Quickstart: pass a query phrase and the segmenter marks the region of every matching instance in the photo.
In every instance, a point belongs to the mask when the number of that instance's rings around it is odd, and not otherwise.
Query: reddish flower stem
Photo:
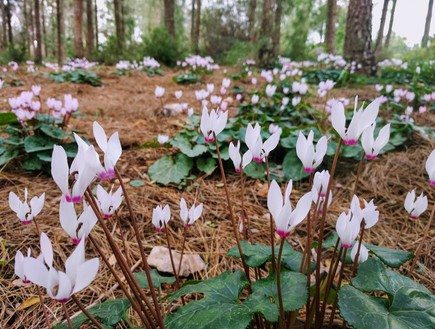
[[[65,316],[66,317],[69,329],[73,329],[73,328],[70,316],[68,311],[65,305],[65,303],[61,303],[62,305],[62,306]]]
[[[72,299],[75,303],[80,309],[88,318],[98,329],[104,329],[100,322],[95,319],[90,313],[90,312],[86,310],[86,309],[80,301],[73,295],[72,294]]]

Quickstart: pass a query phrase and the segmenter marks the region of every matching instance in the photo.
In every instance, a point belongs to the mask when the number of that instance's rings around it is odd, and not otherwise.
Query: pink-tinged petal
[[[71,238],[72,238],[76,237],[77,219],[77,215],[73,204],[64,200],[63,199],[60,203],[59,210],[59,214],[60,222],[62,227]]]
[[[288,236],[291,230],[291,227],[289,227],[289,223],[291,216],[291,207],[290,202],[285,202],[278,216],[274,218],[276,229],[277,234],[281,236],[281,237]]]
[[[203,203],[200,204],[195,208],[194,213],[193,221],[195,221],[202,215],[203,207]]]
[[[34,258],[27,258],[24,262],[24,271],[25,277],[33,283],[43,287],[47,287],[48,279],[48,272],[49,272],[45,265],[40,261]]]
[[[305,218],[310,210],[312,202],[312,195],[310,191],[300,198],[300,199],[291,215],[290,221],[290,225],[292,229],[305,219]]]
[[[271,183],[268,193],[267,205],[270,212],[275,220],[279,217],[281,210],[283,206],[283,199],[281,190],[279,186],[275,180],[274,179]]]
[[[123,192],[121,187],[120,186],[112,196],[113,203],[113,207],[116,209],[120,206],[123,200],[123,196],[122,194]]]
[[[48,237],[44,232],[41,232],[40,241],[41,252],[46,265],[51,268],[53,265],[53,251],[51,242]]]
[[[243,156],[242,163],[242,168],[244,169],[247,165],[251,163],[253,158],[252,152],[249,150],[247,150]]]
[[[36,217],[41,211],[44,205],[45,199],[45,193],[41,193],[43,194],[39,197],[34,196],[30,202],[31,210],[33,216]]]
[[[359,133],[362,133],[364,130],[375,122],[378,115],[380,104],[380,100],[376,98],[375,100],[370,103],[362,113],[360,118],[359,119],[359,126],[360,130]]]
[[[118,161],[122,154],[122,147],[120,141],[118,132],[114,132],[116,133],[112,134],[110,138],[109,138],[107,150],[105,151],[113,164],[114,165],[115,165],[117,161]]]
[[[273,134],[265,141],[263,145],[264,155],[267,157],[271,151],[275,149],[279,143],[281,131],[278,131]]]
[[[107,146],[107,136],[104,130],[100,124],[98,122],[94,121],[93,126],[93,133],[97,144],[103,152],[106,152]]]
[[[344,212],[342,212],[337,219],[336,228],[337,233],[341,240],[344,236],[346,231],[347,226],[349,222],[349,215]]]
[[[379,153],[382,149],[388,142],[390,137],[390,124],[388,124],[382,128],[379,132],[378,136],[374,144],[374,149],[376,154],[380,154]]]
[[[433,177],[435,170],[435,150],[433,150],[429,156],[425,164],[425,167],[428,174],[431,180],[434,180],[435,177]]]
[[[20,207],[22,204],[20,200],[17,195],[13,192],[10,192],[9,195],[9,205],[11,209],[12,210],[16,213],[19,213],[20,211]]]
[[[342,138],[345,136],[345,128],[346,120],[344,107],[342,103],[337,101],[332,101],[331,110],[331,122],[333,127]]]
[[[411,190],[413,191],[408,192],[405,199],[404,204],[405,210],[409,213],[411,213],[415,207],[414,203],[415,199],[415,190]]]
[[[164,218],[165,223],[168,223],[169,219],[170,221],[171,213],[169,205],[166,205],[163,209],[162,214],[163,220]]]
[[[363,245],[365,244],[361,244],[358,260],[358,261],[356,262],[361,263],[365,262],[368,258],[368,249]],[[359,244],[355,244],[352,249],[351,253],[351,257],[354,262],[358,251],[358,248]]]
[[[225,129],[227,123],[228,117],[228,111],[221,113],[215,122],[213,122],[213,129],[215,134],[217,135]]]
[[[210,130],[211,130],[210,116],[209,117],[208,111],[206,107],[203,107],[200,125],[200,129],[204,136],[206,136],[208,135]]]
[[[74,287],[72,293],[74,294],[87,287],[94,279],[95,278],[99,268],[99,259],[97,258],[93,258],[93,259],[86,261],[80,265],[79,266],[77,270],[77,275],[75,281]]]
[[[180,217],[184,223],[187,223],[188,221],[188,210],[186,202],[184,198],[181,198],[180,203]]]
[[[256,122],[255,129],[249,122],[245,135],[245,142],[248,147],[250,150],[254,148],[260,134],[261,127]]]
[[[240,141],[238,141],[237,147],[231,142],[230,141],[229,148],[229,155],[234,165],[235,169],[240,169],[241,159],[240,150]]]
[[[322,136],[318,141],[316,146],[316,150],[314,159],[315,163],[315,167],[319,166],[323,160],[324,156],[326,155],[327,149],[327,138],[326,136]]]
[[[24,269],[24,255],[20,252],[22,251],[17,251],[15,258],[15,262],[14,271],[15,275],[16,275],[23,280],[25,280]]]
[[[416,199],[415,206],[415,211],[414,209],[413,215],[417,216],[418,218],[428,207],[428,201],[427,196],[423,196],[423,194],[422,194]]]
[[[59,278],[58,284],[58,288],[57,293],[54,298],[59,302],[63,303],[67,301],[68,301],[72,294],[72,285],[71,278],[69,278],[67,274],[64,273],[59,271],[58,274],[58,280]]]
[[[65,263],[65,265],[66,273],[73,283],[74,282],[77,274],[77,271],[80,265],[85,262],[85,252],[84,247],[85,239],[81,239],[80,243],[77,246],[73,252],[68,258]]]
[[[61,146],[55,145],[52,153],[51,170],[52,176],[54,180],[64,195],[69,195],[69,187],[68,183],[69,175],[69,170],[66,152]]]
[[[374,143],[374,133],[375,125],[377,124],[373,124],[363,131],[361,140],[361,144],[364,150],[366,155],[373,155]]]

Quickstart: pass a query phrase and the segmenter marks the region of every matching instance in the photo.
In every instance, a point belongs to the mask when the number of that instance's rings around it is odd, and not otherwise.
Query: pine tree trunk
[[[274,15],[274,27],[272,37],[273,52],[274,56],[278,56],[280,49],[280,40],[281,26],[282,6],[282,0],[275,0],[276,4],[276,9]]]
[[[256,14],[257,0],[250,0],[249,4],[248,15],[248,34],[249,38],[253,43],[255,40],[255,28]]]
[[[6,4],[5,5],[5,9],[7,25],[8,37],[8,43],[11,45],[13,45],[13,33],[11,21],[11,5],[10,0],[8,0]]]
[[[366,73],[374,74],[373,70],[375,69],[373,52],[371,48],[372,14],[372,0],[350,0],[348,10],[346,26],[346,30],[344,48],[344,58],[349,61],[354,61],[362,65],[362,69]]]
[[[56,12],[57,34],[57,62],[60,67],[63,63],[64,50],[63,43],[64,26],[63,15],[63,0],[56,0]]]
[[[99,32],[98,25],[98,11],[97,0],[94,0],[94,12],[95,30],[95,47],[97,50],[98,51],[99,38],[98,37]]]
[[[378,57],[382,48],[382,44],[384,31],[386,20],[387,12],[388,8],[389,0],[384,0],[383,8],[382,10],[381,21],[377,37],[376,41],[375,50],[375,56]]]
[[[195,19],[193,34],[193,41],[194,51],[197,55],[199,52],[199,43],[200,33],[201,13],[201,0],[196,0]]]
[[[42,63],[42,43],[41,30],[40,9],[40,5],[39,0],[34,0],[34,11],[35,17],[34,15],[35,23],[36,38],[35,59],[35,63]]]
[[[393,3],[390,16],[389,26],[387,35],[384,46],[386,48],[388,48],[390,44],[392,32],[393,25],[395,13],[396,8],[397,0],[392,0]]]
[[[115,22],[116,31],[117,43],[119,51],[122,51],[123,49],[124,37],[123,33],[122,20],[122,9],[121,0],[114,0],[114,4]]]
[[[48,52],[47,51],[47,33],[46,29],[45,12],[45,7],[44,0],[41,0],[40,7],[41,18],[42,28],[42,43],[41,48],[43,51],[43,55],[44,57],[47,56]]]
[[[259,61],[261,66],[266,66],[270,64],[272,60],[273,56],[272,31],[273,33],[273,0],[264,0],[263,3],[262,14],[261,31],[260,35],[262,36],[260,41],[261,45],[259,49]]]
[[[175,1],[173,0],[164,0],[164,16],[165,26],[170,35],[175,39],[176,38],[175,23],[174,13]],[[197,4],[197,12],[200,6],[200,0],[198,0]],[[197,17],[197,15],[194,16]],[[195,28],[196,30],[196,25]]]
[[[336,53],[335,40],[336,25],[337,5],[337,0],[328,0],[327,7],[327,17],[326,26],[325,39],[326,51],[329,53],[334,54]]]
[[[30,40],[28,32],[28,15],[27,6],[28,8],[27,0],[23,0],[23,41],[26,46],[27,50],[27,56],[30,57]]]
[[[83,39],[82,23],[83,19],[83,1],[81,0],[74,0],[74,50],[75,56],[79,58],[84,58]]]
[[[86,55],[89,59],[92,55],[94,50],[94,40],[93,13],[93,0],[86,0],[86,13],[87,19],[86,24],[87,22],[86,39]]]
[[[197,48],[195,42],[195,38],[194,34],[195,30],[195,18],[196,4],[196,0],[190,0],[192,1],[191,6],[191,38],[192,50],[195,54],[195,49]]]
[[[3,1],[0,0],[0,6],[2,18],[2,37],[1,35],[2,40],[0,48],[1,49],[3,50],[7,48],[7,23],[5,6],[3,2]]]
[[[429,37],[430,28],[432,16],[434,1],[435,0],[429,0],[428,10],[426,18],[424,33],[422,40],[421,45],[422,48],[426,48],[428,47]]]

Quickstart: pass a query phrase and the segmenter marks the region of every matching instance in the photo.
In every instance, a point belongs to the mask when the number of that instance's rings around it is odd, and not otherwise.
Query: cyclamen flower
[[[373,199],[368,202],[366,200],[362,200],[364,201],[364,207],[362,210],[362,218],[364,221],[365,225],[365,229],[368,229],[372,227],[378,222],[379,218],[379,211],[377,210],[377,206],[375,206],[374,201]],[[359,199],[358,201],[358,206],[359,204]]]
[[[32,91],[35,96],[39,96],[40,95],[41,87],[42,86],[37,85],[33,85],[31,89],[32,89]]]
[[[244,169],[252,160],[252,153],[248,151],[243,155],[243,162],[240,153],[240,141],[238,141],[236,146],[231,142],[229,146],[229,155],[234,165],[236,173],[240,173],[242,169]]]
[[[427,172],[429,176],[429,181],[430,185],[435,186],[435,150],[433,150],[427,160],[425,166]]]
[[[157,206],[157,207],[153,209],[152,218],[152,224],[156,227],[156,231],[160,232],[163,231],[166,225],[169,221],[171,216],[169,205],[166,205],[163,209],[161,206]]]
[[[304,171],[308,173],[314,173],[316,168],[321,164],[326,153],[327,149],[327,139],[324,135],[319,139],[317,144],[315,148],[313,143],[314,133],[311,129],[308,135],[307,139],[300,130],[296,145],[296,150],[298,158],[300,159],[304,167]]]
[[[291,232],[307,215],[311,207],[312,199],[312,194],[309,192],[301,197],[293,211],[290,200],[290,196],[292,189],[292,181],[290,180],[288,184],[284,195],[284,199],[280,188],[276,181],[272,180],[269,190],[267,202],[269,210],[275,222],[276,228],[276,233],[281,237],[287,237]]]
[[[182,92],[183,91],[179,90],[175,92],[175,95],[176,99],[180,99],[182,96]]]
[[[301,101],[301,97],[293,97],[292,100],[292,104],[294,107],[298,105]]]
[[[250,123],[248,125],[245,136],[245,142],[249,149],[252,154],[252,158],[254,162],[260,163],[268,156],[270,152],[276,148],[279,142],[280,136],[281,131],[278,131],[273,134],[263,143],[261,136],[261,128],[257,122],[254,128]]]
[[[163,96],[165,92],[165,88],[158,86],[156,86],[155,91],[155,96],[158,98],[164,97]]]
[[[365,159],[372,160],[376,159],[383,147],[388,143],[390,135],[390,124],[388,124],[381,129],[375,141],[374,137],[374,133],[376,125],[376,122],[363,131],[362,135],[361,142],[363,148],[365,152]]]
[[[346,129],[346,118],[344,106],[341,102],[332,102],[331,119],[333,127],[339,134],[345,145],[356,145],[360,136],[363,132],[366,129],[375,122],[379,109],[379,100],[376,99],[366,107],[366,109],[361,108],[357,111],[357,99],[356,97],[354,112],[352,119],[348,127]]]
[[[336,230],[338,235],[340,239],[342,248],[348,249],[352,247],[357,236],[360,230],[361,218],[355,214],[349,209],[348,213],[344,212],[339,215],[336,225]]]
[[[416,194],[415,190],[411,190],[413,191],[407,193],[404,204],[405,209],[409,213],[409,217],[413,220],[414,220],[418,219],[421,214],[427,209],[428,205],[428,201],[427,196],[424,196],[423,193],[418,197],[416,199]]]
[[[121,204],[123,200],[122,191],[121,187],[118,188],[115,193],[112,193],[113,187],[107,193],[102,186],[98,185],[97,188],[97,200],[102,213],[105,218],[111,218],[115,212]]]
[[[270,85],[268,84],[265,91],[266,95],[270,98],[275,94],[276,90],[277,87],[274,85]]]
[[[162,145],[166,143],[167,141],[168,143],[169,137],[170,136],[164,135],[160,135],[160,133],[157,137],[157,139],[158,143]]]
[[[34,196],[30,201],[30,207],[27,201],[28,195],[27,187],[24,191],[24,202],[22,202],[14,192],[9,192],[9,204],[10,208],[14,211],[21,222],[21,224],[29,224],[41,211],[44,205],[45,199],[45,193],[42,193],[40,197]]]
[[[24,272],[27,278],[32,282],[40,286],[45,287],[49,296],[59,302],[64,303],[68,301],[72,295],[80,291],[89,285],[94,279],[98,271],[99,265],[99,258],[94,258],[86,261],[85,258],[84,238],[65,262],[65,272],[56,270],[52,267],[49,268],[40,261],[33,258],[28,259],[24,264]]]
[[[205,141],[209,143],[214,141],[214,139],[219,133],[223,131],[226,125],[228,117],[228,112],[224,112],[219,114],[214,110],[209,113],[206,107],[204,107],[201,118],[200,129],[204,136]]]
[[[324,170],[321,172],[316,172],[314,176],[312,189],[313,203],[318,205],[316,210],[321,214],[323,213],[324,205],[326,198],[327,187],[330,179],[330,175],[328,170]],[[327,207],[329,207],[332,202],[333,198],[332,191],[330,190],[329,194]]]
[[[190,209],[187,208],[187,206],[186,202],[184,198],[181,198],[180,203],[180,217],[182,220],[185,226],[188,227],[192,226],[197,219],[201,216],[203,209],[203,203],[199,204],[198,206],[192,205]]]
[[[100,179],[105,180],[110,180],[115,178],[115,172],[114,168],[122,153],[122,149],[120,141],[118,131],[112,134],[108,140],[107,135],[101,125],[95,121],[93,124],[93,131],[95,139],[97,143],[100,148],[104,153],[104,163],[105,169],[99,175]]]
[[[368,259],[368,250],[362,243],[360,249],[360,250],[357,263],[358,262],[360,264],[364,262]],[[351,257],[352,261],[355,261],[356,255],[358,251],[358,244],[355,244],[351,252]]]
[[[227,78],[224,78],[222,82],[222,87],[226,89],[228,89],[231,83],[231,80]]]
[[[55,144],[52,155],[51,168],[52,177],[62,192],[67,202],[80,203],[84,193],[89,185],[96,176],[101,167],[98,159],[98,155],[91,145],[87,149],[79,148],[79,151],[70,167],[68,165],[67,155],[63,147],[56,145]],[[74,175],[74,181],[70,187],[69,181],[70,175]]]
[[[65,201],[66,200],[61,200],[59,208],[59,212],[60,222],[62,227],[72,240],[73,244],[77,245],[80,241],[86,239],[95,225],[98,219],[93,210],[93,209],[84,202],[83,203],[83,212],[78,218],[73,204]]]

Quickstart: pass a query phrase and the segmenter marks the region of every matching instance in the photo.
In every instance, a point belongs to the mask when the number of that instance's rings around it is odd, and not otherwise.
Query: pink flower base
[[[31,223],[32,221],[33,220],[29,220],[25,221],[21,221],[22,226],[23,225],[27,225]]]
[[[66,201],[72,203],[70,202],[75,203],[80,203],[82,200],[82,196],[76,196],[70,197],[69,195],[65,195],[65,199]]]
[[[346,145],[353,146],[358,144],[358,140],[351,139],[349,140],[343,140],[344,144]]]
[[[103,181],[109,181],[115,178],[115,173],[114,169],[110,169],[106,171],[99,174],[99,178]]]
[[[260,157],[253,157],[252,160],[257,163],[262,163],[263,161],[264,160]]]
[[[310,174],[315,172],[315,168],[304,168],[304,172],[309,173],[310,173]]]
[[[214,138],[212,137],[204,137],[205,142],[209,143],[214,142]]]
[[[375,155],[367,155],[366,153],[365,158],[368,160],[373,160],[377,159],[377,156]]]
[[[341,244],[342,248],[349,249],[353,247],[353,244],[342,244],[342,246]]]
[[[276,234],[280,235],[279,236],[284,238],[290,235],[291,232],[290,231],[288,232],[280,230],[276,230]]]
[[[429,183],[431,186],[435,186],[435,181],[434,180],[430,180]]]

